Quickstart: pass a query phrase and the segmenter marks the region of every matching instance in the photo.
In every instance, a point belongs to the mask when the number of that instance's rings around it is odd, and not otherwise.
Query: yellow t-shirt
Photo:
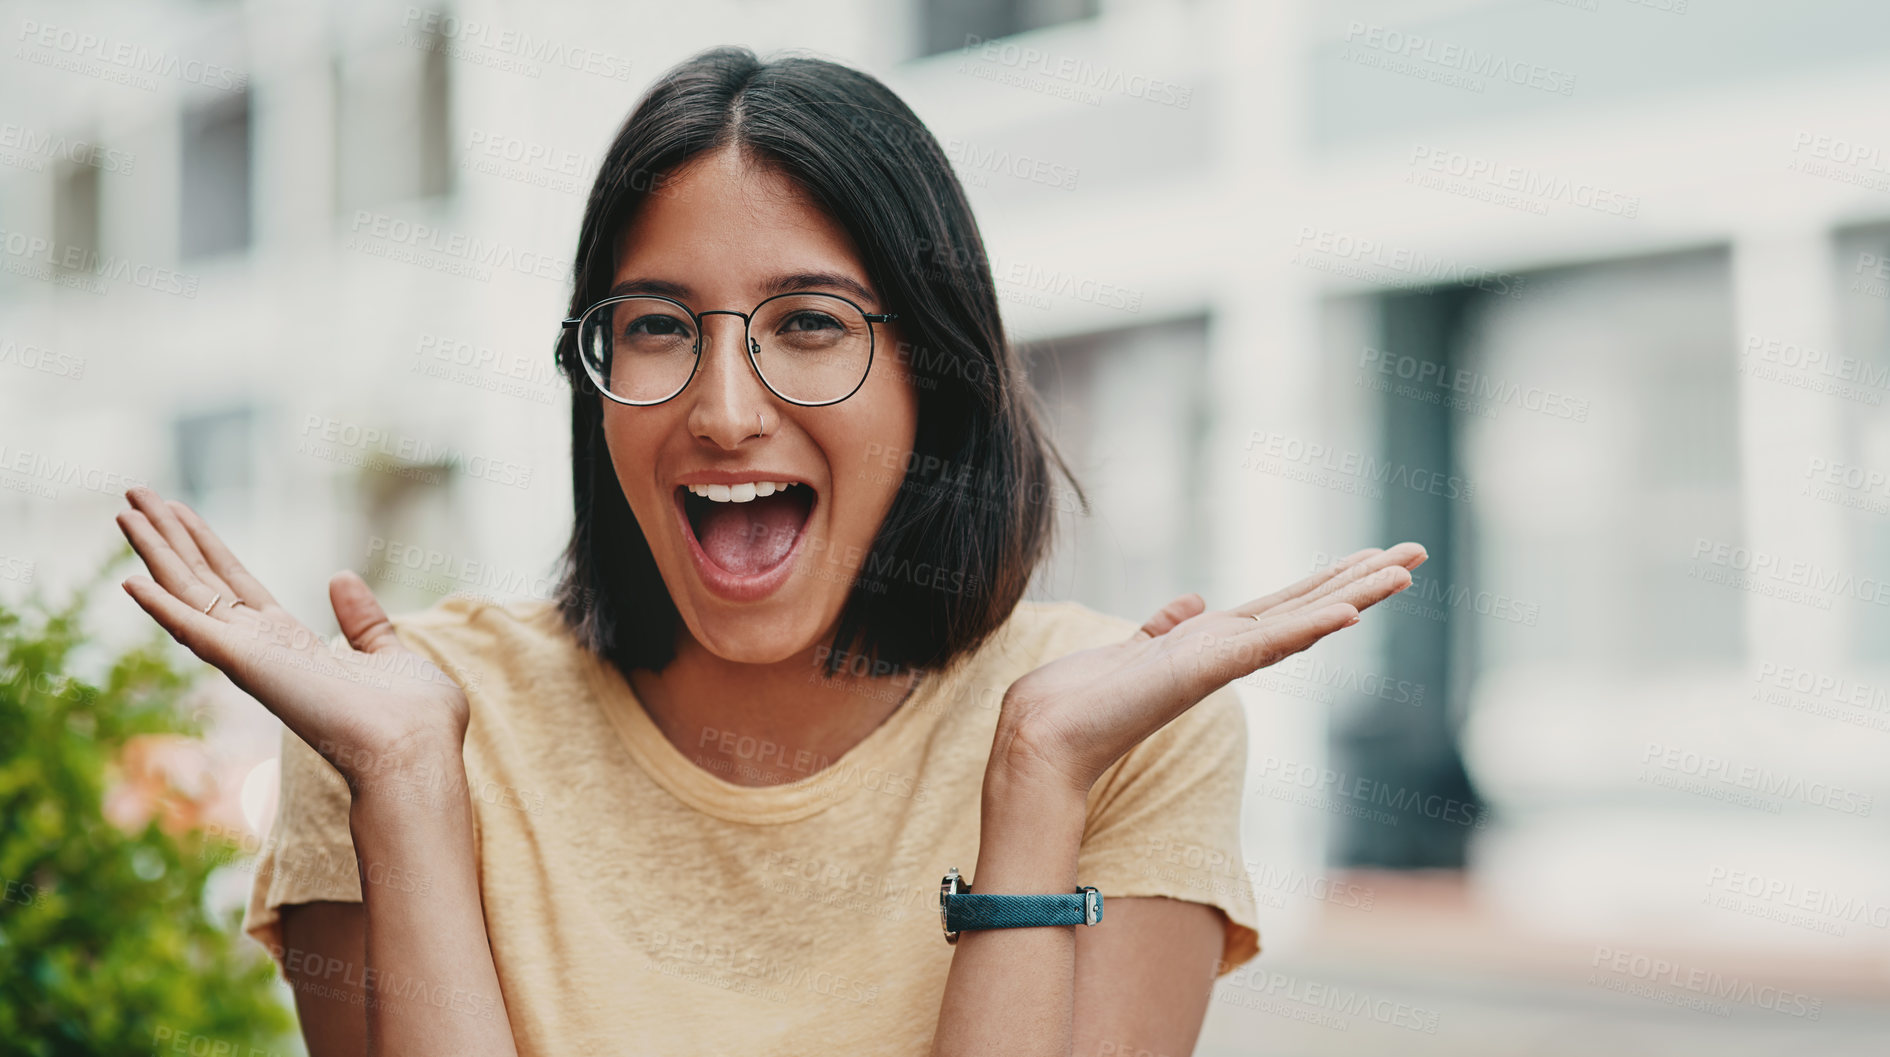
[[[977,860],[981,785],[1003,692],[1015,678],[1056,657],[1128,636],[1136,625],[1071,603],[1022,603],[996,636],[948,674],[928,676],[883,724],[834,762],[784,785],[739,786],[696,764],[660,733],[616,668],[581,647],[542,601],[500,606],[459,595],[393,622],[400,639],[462,681],[472,708],[465,749],[488,934],[512,1027],[522,1054],[910,1054],[929,1050],[953,948],[942,939],[937,908],[938,880],[951,865],[969,873]],[[1240,701],[1223,688],[1148,739],[1108,769],[1091,792],[1076,875],[1107,901],[1133,896],[1166,896],[1220,907],[1225,927],[1222,974],[1258,953],[1257,915],[1238,836],[1247,736]],[[285,731],[278,816],[258,860],[245,929],[282,958],[277,907],[315,901],[360,901],[344,782],[324,760]],[[782,761],[783,750],[734,742],[736,757]],[[417,876],[373,880],[409,886],[429,883]]]

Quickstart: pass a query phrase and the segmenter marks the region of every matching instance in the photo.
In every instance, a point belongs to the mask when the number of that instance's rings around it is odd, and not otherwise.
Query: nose
[[[746,332],[744,321],[736,315],[716,313],[701,318],[702,351],[697,373],[687,390],[692,399],[686,422],[693,436],[724,450],[734,450],[744,441],[755,436],[770,396],[751,366],[744,343]]]

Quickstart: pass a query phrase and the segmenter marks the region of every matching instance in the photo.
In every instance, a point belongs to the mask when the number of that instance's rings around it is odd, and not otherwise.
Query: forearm
[[[1075,991],[1075,926],[963,931],[956,945],[943,998],[933,1050],[935,1057],[1002,1053],[1028,1057],[1068,1057],[1072,1050]],[[1001,750],[987,769],[983,795],[980,849],[971,882],[976,892],[995,894],[1064,894],[1075,890],[1077,855],[1083,831],[1087,797],[1061,783],[1004,762]]]
[[[366,1014],[369,1054],[467,1056],[516,1054],[485,927],[474,851],[471,806],[463,776],[463,765],[456,754],[442,760],[443,787],[417,804],[390,785],[369,783],[355,790],[350,822],[361,876],[366,919]],[[372,883],[375,878],[424,877],[425,885]]]

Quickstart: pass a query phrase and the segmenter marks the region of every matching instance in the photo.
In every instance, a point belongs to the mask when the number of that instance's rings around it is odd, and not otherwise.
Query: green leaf
[[[33,597],[14,607],[0,600],[0,1052],[48,1056],[169,1052],[181,1040],[186,1052],[294,1052],[291,1015],[276,995],[274,964],[240,933],[237,919],[214,920],[205,908],[205,884],[227,856],[207,854],[204,834],[167,835],[153,824],[132,835],[107,822],[102,810],[108,767],[133,736],[197,733],[178,704],[202,666],[179,667],[174,646],[159,632],[150,643],[105,659],[101,680],[91,683],[72,670],[74,654],[95,655],[82,620],[87,601],[109,577],[117,560],[58,609]]]

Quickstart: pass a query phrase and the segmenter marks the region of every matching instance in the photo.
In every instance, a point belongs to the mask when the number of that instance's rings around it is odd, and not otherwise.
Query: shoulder
[[[562,621],[554,602],[541,599],[501,601],[473,594],[452,594],[427,608],[389,615],[397,633],[432,639],[462,641],[483,640],[489,642],[563,635]]]
[[[569,653],[580,648],[552,601],[533,599],[505,602],[456,593],[425,609],[389,616],[400,642],[428,657],[456,680],[479,682],[496,677],[528,675],[535,669],[569,670]]]

